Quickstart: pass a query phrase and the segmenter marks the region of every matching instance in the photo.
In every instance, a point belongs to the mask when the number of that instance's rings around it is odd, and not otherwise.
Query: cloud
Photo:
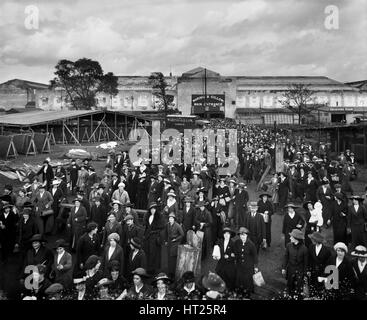
[[[365,58],[367,51],[364,32],[367,28],[366,4],[364,0],[345,1],[339,0],[332,1],[339,9],[339,30],[327,30],[324,25],[326,7],[330,1],[288,0],[145,0],[111,0],[103,2],[92,0],[35,1],[40,13],[39,30],[27,30],[24,26],[24,9],[30,1],[8,1],[0,2],[0,83],[14,77],[46,82],[51,78],[57,61],[64,58],[71,60],[86,57],[100,61],[103,69],[121,75],[146,75],[153,71],[161,71],[167,74],[172,68],[173,74],[180,74],[200,64],[225,75],[324,75],[343,81],[363,79],[367,73],[367,63]]]

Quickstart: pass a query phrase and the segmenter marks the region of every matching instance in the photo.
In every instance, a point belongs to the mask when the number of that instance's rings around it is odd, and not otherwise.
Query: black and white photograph
[[[241,300],[244,306],[252,301],[281,301],[289,306],[296,301],[367,301],[367,2],[363,0],[64,0],[1,0],[0,5],[0,301],[34,301],[121,300],[120,306],[139,305],[132,311],[136,316],[172,318],[185,315],[229,316],[231,300]],[[156,300],[166,300],[157,309]]]

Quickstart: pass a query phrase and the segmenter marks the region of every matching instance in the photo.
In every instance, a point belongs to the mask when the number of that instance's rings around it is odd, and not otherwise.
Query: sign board
[[[195,121],[198,118],[193,116],[189,117],[182,116],[178,117],[173,117],[167,116],[167,126],[170,128],[179,129],[183,129],[187,128],[188,129],[192,128],[196,128]]]
[[[206,99],[204,94],[199,94],[201,95],[192,95],[192,106],[193,112],[194,114],[201,113],[207,113],[205,112],[214,113],[219,113],[223,112],[224,114],[225,102],[225,95],[223,94],[214,94],[206,95]]]

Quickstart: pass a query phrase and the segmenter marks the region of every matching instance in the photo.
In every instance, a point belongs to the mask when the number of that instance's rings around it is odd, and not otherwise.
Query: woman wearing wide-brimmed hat
[[[225,281],[217,274],[209,271],[209,273],[202,278],[202,285],[206,290],[206,297],[210,299],[211,300],[215,300],[220,298],[223,297],[226,291],[227,287]]]
[[[288,212],[285,214],[283,222],[282,233],[284,237],[285,243],[285,247],[290,242],[290,238],[289,234],[293,229],[297,229],[301,230],[304,226],[305,222],[301,215],[294,210],[298,208],[298,207],[292,203],[288,203],[285,207],[285,208]]]
[[[150,276],[149,275],[144,268],[138,268],[132,271],[133,282],[133,284],[128,290],[124,290],[124,292],[116,299],[119,300],[125,299],[132,300],[141,300],[148,299],[152,296],[153,292],[153,288],[149,285],[146,283],[148,279]]]
[[[334,300],[349,300],[351,297],[351,291],[353,287],[354,276],[351,262],[347,256],[348,250],[347,245],[341,242],[339,242],[334,245],[334,251],[331,256],[327,263],[328,266],[333,266],[337,268],[338,276],[338,288],[333,287],[332,289],[326,290],[327,298]],[[324,274],[324,279],[331,275],[331,271]]]
[[[169,290],[169,285],[171,285],[172,281],[172,279],[166,274],[162,272],[157,275],[152,282],[152,286],[154,287],[154,291],[152,297],[152,299],[157,300],[173,300],[176,298],[175,297],[171,290]]]
[[[352,251],[351,255],[354,259],[352,262],[352,267],[354,271],[355,278],[354,283],[354,289],[355,293],[354,298],[358,300],[367,300],[367,247],[359,245]]]
[[[158,207],[157,203],[150,203],[148,211],[144,219],[145,230],[144,233],[144,249],[147,259],[147,270],[150,274],[154,274],[160,269],[161,265],[161,252],[163,231],[165,226],[162,214],[158,211]]]
[[[351,237],[351,245],[353,248],[359,245],[363,245],[367,246],[367,209],[363,204],[364,198],[361,196],[355,195],[350,197],[352,204],[349,208],[347,217],[348,221],[348,228],[350,229]]]
[[[110,205],[111,209],[112,208],[108,214],[113,213],[115,215],[118,222],[121,223],[121,222],[123,218],[123,206],[121,202],[117,200],[113,200]]]
[[[54,262],[52,267],[54,274],[54,282],[62,284],[66,289],[71,289],[73,280],[72,279],[72,271],[73,273],[72,264],[72,255],[66,251],[69,246],[64,239],[60,239],[55,242],[54,249],[56,249],[56,252],[54,256]]]
[[[177,195],[176,196],[175,192],[172,191],[167,194],[167,201],[164,205],[163,214],[163,219],[165,223],[167,223],[169,214],[172,213],[176,215],[174,216],[178,217],[179,212],[178,211],[178,202],[176,201]]]
[[[27,194],[27,192],[24,187],[20,189],[19,188],[18,194],[16,198],[15,204],[16,208],[20,211],[23,209],[24,205],[24,203],[29,202],[30,202],[30,198]]]
[[[217,245],[219,248],[219,256],[213,256],[214,259],[218,260],[215,271],[225,282],[229,290],[234,290],[235,286],[235,278],[236,274],[235,259],[234,243],[233,238],[236,234],[234,230],[229,227],[224,227],[222,231],[223,238],[218,241]]]
[[[201,300],[204,293],[204,289],[201,284],[200,285],[196,279],[194,272],[190,271],[186,271],[178,281],[176,286],[175,289],[175,293],[177,297],[177,299],[182,300]]]
[[[194,198],[196,197],[197,190],[203,186],[203,183],[201,178],[200,177],[200,172],[194,170],[192,179],[190,181],[191,187],[190,196]]]
[[[293,295],[296,299],[300,299],[303,292],[303,290],[306,279],[308,264],[308,251],[304,243],[304,234],[301,230],[297,229],[293,229],[289,234],[290,238],[290,243],[287,244],[283,262],[282,267],[282,274],[286,277],[287,281],[287,286],[288,292],[292,297]]]
[[[70,211],[70,214],[67,221],[67,225],[70,230],[71,240],[71,247],[74,251],[75,249],[79,239],[85,232],[87,221],[88,218],[86,208],[82,205],[82,201],[79,196],[73,200],[74,206]]]

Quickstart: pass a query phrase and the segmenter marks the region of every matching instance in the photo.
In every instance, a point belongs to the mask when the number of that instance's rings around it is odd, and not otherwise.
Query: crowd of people
[[[238,125],[221,120],[213,123],[212,128],[231,127],[238,129],[238,167],[235,175],[219,176],[218,166],[201,161],[190,164],[151,165],[143,162],[132,164],[126,151],[109,154],[103,173],[97,173],[91,160],[73,160],[66,168],[59,164],[53,169],[48,158],[37,175],[15,192],[12,185],[6,185],[1,200],[0,227],[1,261],[4,266],[15,253],[21,256],[19,270],[20,296],[26,299],[159,299],[250,299],[260,271],[258,266],[261,250],[272,250],[272,221],[274,214],[282,215],[285,256],[279,266],[287,281],[287,297],[304,299],[306,288],[310,296],[328,299],[367,299],[367,211],[363,196],[354,196],[350,181],[358,178],[354,154],[348,150],[333,158],[325,144],[316,149],[300,137],[289,138],[286,133],[253,125]],[[201,261],[217,260],[215,271],[199,275],[188,269],[176,280],[179,245],[187,243],[189,232],[199,234],[202,240]],[[329,277],[326,266],[335,266],[339,272],[339,286],[326,289]],[[274,161],[277,144],[284,147],[282,169]],[[261,186],[261,192],[257,201],[252,201],[256,192],[249,193],[246,187],[252,184]],[[333,248],[326,247],[325,230],[332,230]]]

